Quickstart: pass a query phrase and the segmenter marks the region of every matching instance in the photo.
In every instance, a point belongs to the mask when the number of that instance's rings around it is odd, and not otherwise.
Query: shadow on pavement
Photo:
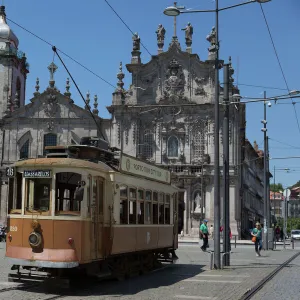
[[[134,295],[145,290],[154,289],[166,286],[170,286],[185,279],[191,278],[203,272],[204,265],[174,264],[160,270],[136,277],[133,277],[123,281],[109,280],[79,284],[72,288],[68,289],[62,289],[46,286],[41,286],[29,292],[38,293],[46,293],[64,296],[79,296],[83,297],[92,296],[105,296],[110,295],[113,297]]]

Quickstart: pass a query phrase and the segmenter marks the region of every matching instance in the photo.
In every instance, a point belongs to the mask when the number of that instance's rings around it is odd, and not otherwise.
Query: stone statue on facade
[[[140,49],[140,36],[139,38],[138,33],[134,33],[133,38],[132,36],[133,44],[133,51],[139,51]]]
[[[196,213],[200,213],[201,211],[201,196],[199,194],[198,192],[195,198],[196,207],[194,212]]]
[[[185,33],[186,46],[189,48],[191,47],[192,43],[193,27],[190,22],[189,22],[186,27],[182,29],[183,31],[184,29]]]
[[[156,29],[157,39],[157,44],[160,52],[161,49],[162,51],[163,45],[164,47],[164,43],[165,35],[166,31],[162,24],[159,24],[158,27],[157,31]]]
[[[217,44],[216,37],[216,32],[215,27],[212,27],[212,29],[210,33],[206,38],[206,39],[211,45],[209,49],[208,49],[211,53],[214,49],[215,52],[216,44]]]

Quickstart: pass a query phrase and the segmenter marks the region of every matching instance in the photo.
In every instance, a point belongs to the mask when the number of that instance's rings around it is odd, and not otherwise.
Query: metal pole
[[[271,227],[271,212],[270,195],[270,178],[269,173],[270,175],[269,166],[269,138],[267,135],[267,198],[267,213],[268,211],[267,217],[267,221],[268,231]],[[268,244],[268,249],[269,247],[269,242]]]
[[[229,65],[227,64],[223,66],[224,70],[224,78],[223,101],[225,105],[224,109],[223,130],[223,218],[224,228],[223,233],[224,231],[223,238],[223,252],[228,254],[230,250],[229,225],[230,227],[229,216]],[[224,256],[224,266],[230,266],[230,259],[229,254]]]
[[[267,219],[268,213],[267,207],[268,209],[267,201],[268,203],[267,188],[267,133],[266,108],[266,101],[264,101],[264,121],[263,119],[264,128],[263,133],[264,131],[264,234],[263,245],[265,250],[268,250],[268,223]],[[264,97],[266,100],[266,92],[264,92]]]
[[[221,269],[220,256],[220,190],[219,157],[219,40],[218,36],[219,26],[218,22],[219,14],[219,6],[218,0],[215,0],[216,6],[216,23],[215,27],[216,35],[216,42],[215,65],[215,117],[214,115],[215,123],[215,128],[214,133],[215,137],[214,142],[214,200],[214,269]]]
[[[284,201],[285,201],[284,206],[285,207],[284,214],[284,234],[283,239],[284,245],[284,249],[286,249],[286,239],[285,241],[286,235],[286,221],[287,211],[287,207],[286,202],[287,204],[287,197],[288,191],[286,188],[286,193]]]
[[[203,210],[204,204],[204,199],[203,184],[203,163],[202,161],[201,174],[201,220],[202,222],[204,218],[203,214],[204,214]]]

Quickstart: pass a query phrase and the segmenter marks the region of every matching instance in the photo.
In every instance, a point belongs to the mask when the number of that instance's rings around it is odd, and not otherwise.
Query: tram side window
[[[44,212],[49,212],[51,208],[51,193],[52,179],[50,178],[29,178],[31,179],[26,179],[26,202],[25,206],[26,212],[32,213],[37,211]]]
[[[153,206],[152,204],[153,208],[153,224],[158,224],[158,194],[157,192],[153,192]]]
[[[85,186],[82,184],[82,178],[81,174],[70,172],[61,172],[56,174],[56,184],[55,205],[55,209],[56,215],[80,215],[81,203],[83,199]]]
[[[21,214],[22,204],[22,194],[23,180],[22,173],[18,172],[17,171],[16,178],[10,178],[9,181],[8,209],[8,213],[13,214]]]
[[[151,224],[151,214],[152,198],[152,192],[150,191],[146,191],[145,204],[145,223],[150,224]]]
[[[120,224],[128,224],[128,190],[127,186],[121,186],[120,189]]]
[[[144,202],[144,190],[138,190],[138,199],[137,206],[138,220],[138,224],[144,224],[144,217],[145,213]]]
[[[165,200],[165,224],[170,224],[170,196],[171,195],[167,194]]]
[[[136,189],[132,188],[130,188],[129,191],[129,224],[136,224],[136,215],[137,209],[136,204],[137,196]]]
[[[159,193],[159,224],[164,224],[164,214],[165,216],[164,211],[164,193]]]

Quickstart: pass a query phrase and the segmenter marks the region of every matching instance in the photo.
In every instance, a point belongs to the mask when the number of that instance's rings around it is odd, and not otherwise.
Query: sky
[[[37,76],[40,80],[40,92],[47,87],[49,79],[48,65],[54,60],[58,68],[55,74],[56,85],[63,93],[68,75],[49,45],[30,34],[15,23],[37,35],[64,52],[93,72],[89,72],[64,55],[60,54],[84,96],[88,90],[92,97],[97,93],[99,105],[99,116],[106,118],[111,117],[105,108],[111,104],[113,91],[117,81],[116,75],[122,60],[123,64],[125,88],[129,87],[131,79],[125,65],[130,63],[132,46],[132,34],[116,15],[104,0],[100,1],[56,0],[49,1],[31,0],[1,0],[6,9],[8,23],[20,41],[19,50],[25,52],[30,66],[30,72],[27,79],[26,96],[26,104],[33,96]],[[262,98],[264,90],[268,97],[287,94],[287,88],[276,57],[260,6],[257,2],[221,12],[219,20],[220,58],[226,62],[231,55],[235,72],[234,78],[242,96]],[[297,123],[297,117],[300,123],[300,100],[294,99],[297,103],[293,105],[291,100],[282,101],[267,108],[268,131],[270,152],[270,168],[275,175],[275,182],[280,182],[286,187],[300,180],[300,159],[274,159],[281,157],[300,156],[300,128]],[[300,0],[273,0],[262,5],[289,89],[300,90],[300,60],[298,59],[300,50],[300,22],[299,18]],[[165,16],[163,12],[164,8],[174,3],[168,0],[143,1],[139,0],[107,0],[132,31],[138,33],[147,50],[141,47],[143,64],[151,59],[149,52],[153,55],[157,54],[156,31],[159,23],[166,28],[165,51],[171,41],[173,30],[173,18]],[[194,29],[192,51],[198,54],[201,60],[207,60],[209,43],[205,40],[215,22],[215,15],[210,13],[181,14],[177,19],[177,34],[182,47],[185,47],[183,27],[190,21]],[[256,140],[260,148],[263,148],[263,136],[261,120],[263,119],[263,103],[251,103],[246,106],[247,125],[246,134],[251,143]],[[181,0],[178,4],[190,9],[215,9],[215,0]],[[71,81],[72,98],[79,106],[85,106]],[[237,0],[219,0],[220,7],[241,3]],[[221,70],[220,81],[224,77]],[[110,85],[102,81],[99,77],[107,81]],[[289,171],[282,170],[289,167]]]

